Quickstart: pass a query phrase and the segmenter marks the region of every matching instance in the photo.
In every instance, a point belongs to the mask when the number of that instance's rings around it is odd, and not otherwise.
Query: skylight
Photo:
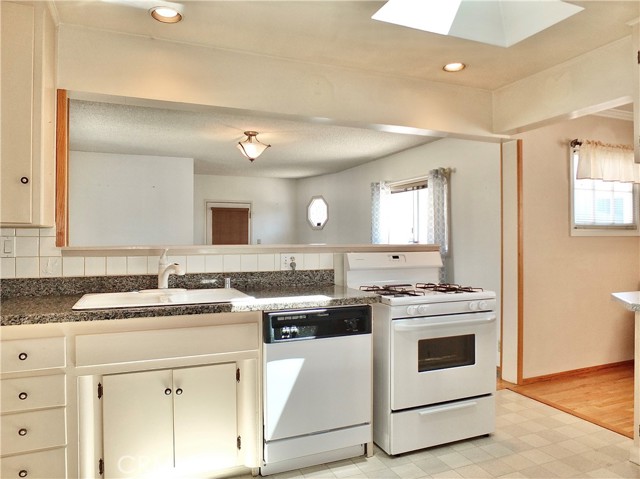
[[[388,0],[386,4],[371,17],[375,20],[386,22],[443,35],[447,35],[503,47],[509,47],[581,11],[583,7],[566,3],[561,0]]]

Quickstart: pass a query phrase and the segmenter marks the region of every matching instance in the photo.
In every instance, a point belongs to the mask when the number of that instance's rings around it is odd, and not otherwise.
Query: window
[[[572,189],[571,202],[572,222],[571,235],[576,236],[607,235],[638,235],[638,197],[637,186],[630,182],[610,181],[587,179],[577,179],[578,159],[578,151],[572,151],[571,158],[571,171]]]
[[[321,196],[313,196],[310,201],[307,208],[307,219],[309,224],[312,229],[323,229],[328,219],[328,205],[325,199]]]
[[[427,243],[427,218],[428,204],[427,185],[426,180],[416,181],[417,182],[394,184],[390,185],[389,207],[393,213],[389,218],[389,243],[394,244],[417,243]]]

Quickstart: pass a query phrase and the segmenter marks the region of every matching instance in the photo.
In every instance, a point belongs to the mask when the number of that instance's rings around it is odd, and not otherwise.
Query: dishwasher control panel
[[[320,308],[297,310],[276,311],[263,313],[264,343],[273,343],[287,341],[319,339],[323,338],[354,335],[371,333],[371,308],[367,305],[360,306],[349,306],[329,308]]]

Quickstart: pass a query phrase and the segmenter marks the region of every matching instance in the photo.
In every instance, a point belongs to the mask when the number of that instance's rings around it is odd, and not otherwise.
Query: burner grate
[[[370,292],[374,292],[381,295],[386,296],[396,297],[417,296],[425,296],[425,291],[421,291],[414,289],[412,284],[397,284],[395,285],[391,285],[379,286],[375,285],[369,286],[361,286],[359,290]]]
[[[415,287],[426,291],[430,291],[448,293],[480,292],[484,290],[481,288],[477,288],[466,286],[461,286],[457,284],[447,283],[417,283]]]

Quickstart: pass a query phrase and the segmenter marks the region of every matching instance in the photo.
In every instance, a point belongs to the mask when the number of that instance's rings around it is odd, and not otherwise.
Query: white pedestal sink
[[[242,301],[255,298],[233,288],[194,289],[168,288],[153,289],[130,292],[104,293],[96,293],[86,294],[71,308],[75,310],[123,308],[130,307],[144,307],[170,305],[204,304]]]

